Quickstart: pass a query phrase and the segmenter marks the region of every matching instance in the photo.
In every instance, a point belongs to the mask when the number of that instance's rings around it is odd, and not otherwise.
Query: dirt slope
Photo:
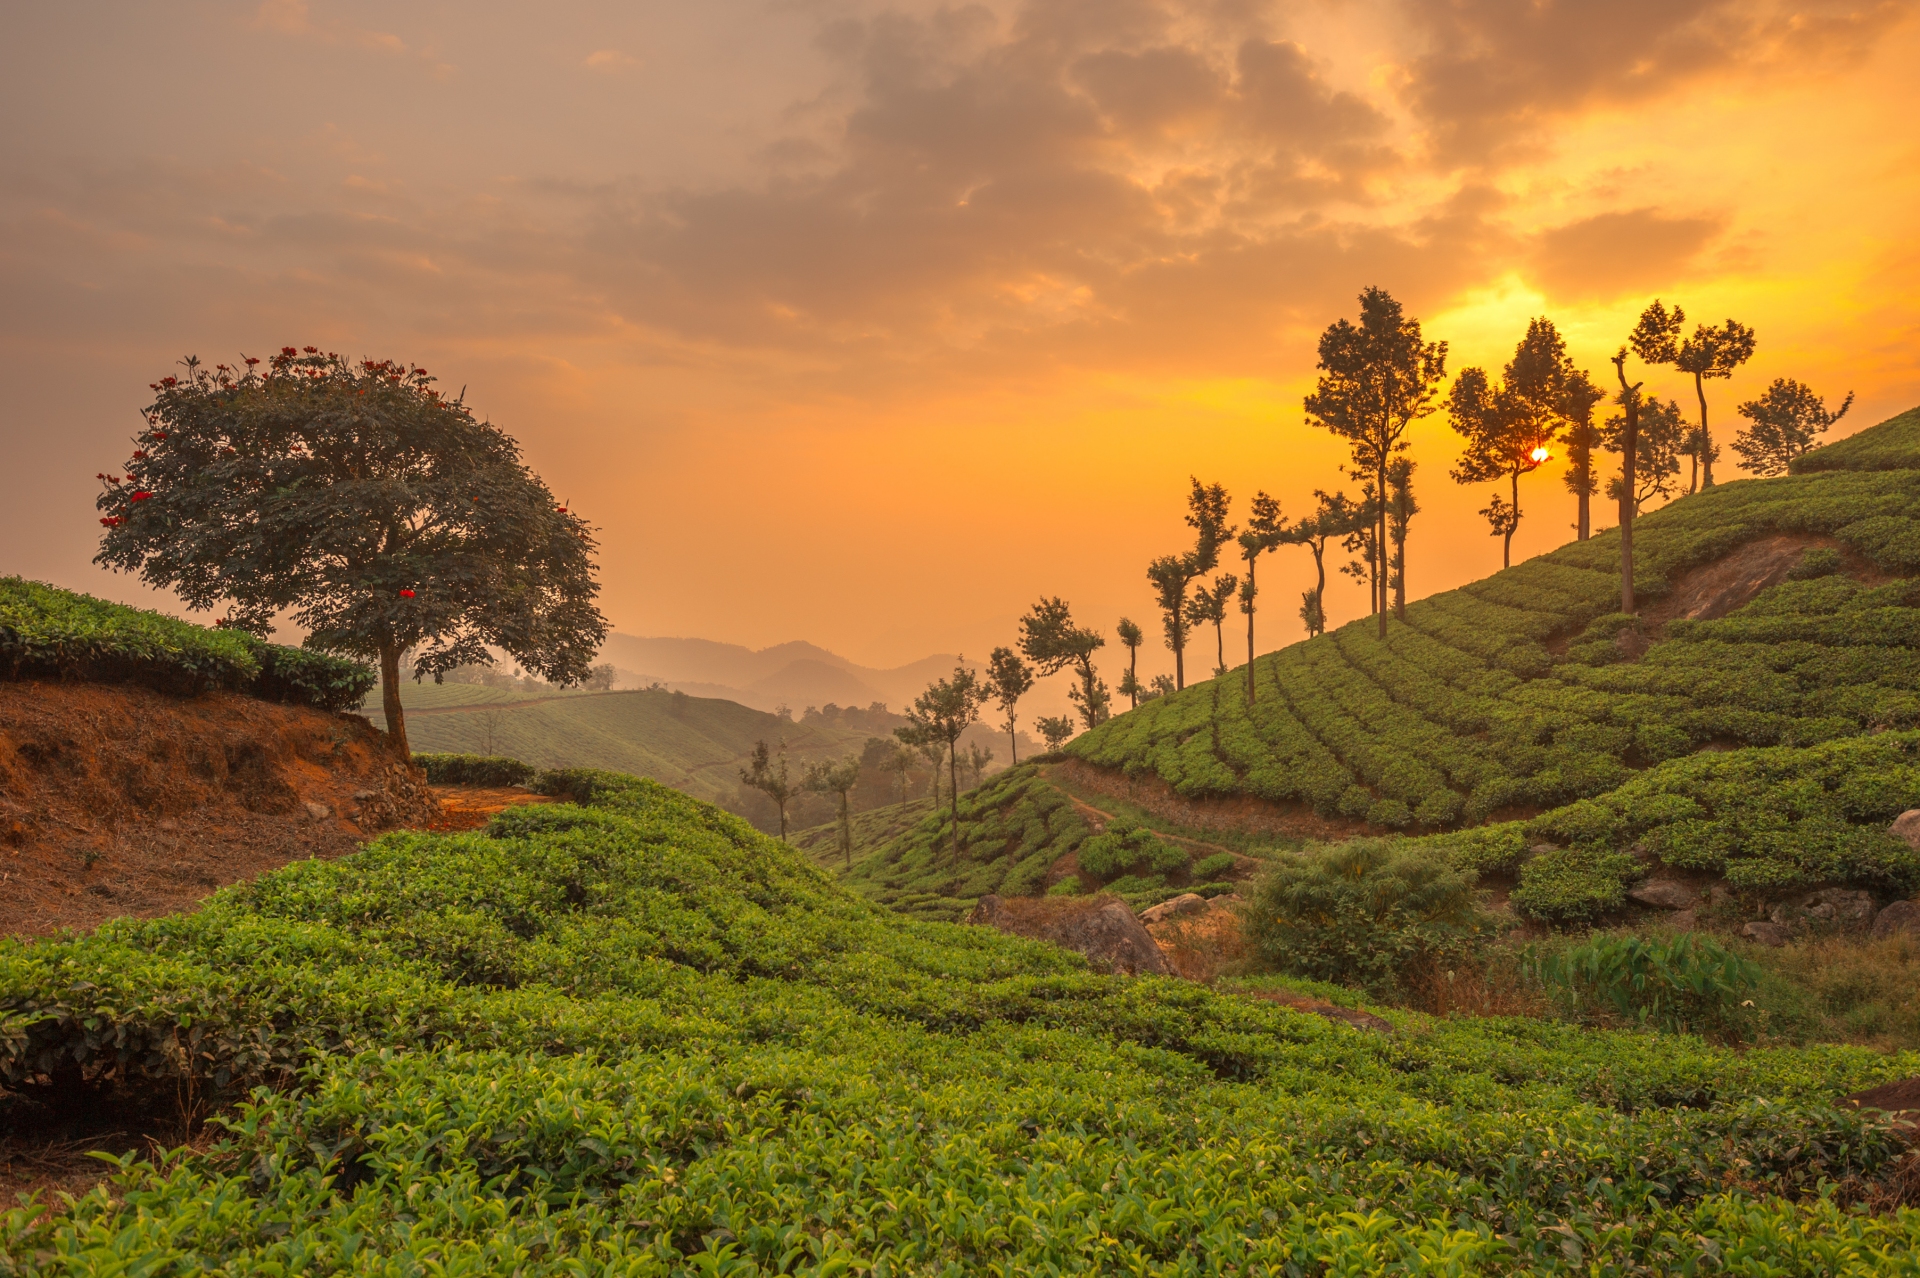
[[[421,775],[387,755],[383,737],[361,716],[320,712],[221,693],[183,699],[128,686],[0,681],[0,934],[45,935],[64,927],[87,928],[119,915],[153,916],[189,908],[215,887],[249,878],[296,858],[343,856],[373,834],[396,825],[428,825],[439,810]]]

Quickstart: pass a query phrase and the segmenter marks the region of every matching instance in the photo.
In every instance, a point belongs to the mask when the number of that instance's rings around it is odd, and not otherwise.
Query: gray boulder
[[[1672,910],[1686,910],[1695,905],[1698,899],[1698,892],[1685,884],[1671,879],[1656,879],[1643,882],[1630,889],[1626,894],[1631,900],[1653,908]]]
[[[1173,975],[1172,969],[1159,946],[1124,901],[1112,896],[1078,897],[1009,898],[992,895],[982,898],[966,922],[989,927],[1014,935],[1047,941],[1087,956],[1098,968],[1129,975]]]
[[[1900,935],[1920,935],[1920,903],[1912,900],[1904,900],[1891,903],[1879,912],[1873,922],[1871,933],[1874,939],[1885,939]]]
[[[315,821],[323,821],[329,818],[332,814],[331,808],[325,803],[314,801],[309,801],[304,804],[308,816]]]
[[[1143,924],[1154,924],[1181,915],[1205,912],[1209,907],[1209,901],[1195,893],[1187,893],[1145,909],[1139,916]]]
[[[1831,888],[1814,892],[1806,899],[1805,910],[1810,918],[1829,927],[1847,931],[1857,931],[1869,927],[1876,917],[1876,907],[1871,894],[1865,891],[1837,888]]]
[[[1920,809],[1911,809],[1902,813],[1892,824],[1890,832],[1916,850],[1920,850]]]
[[[1787,925],[1774,922],[1756,922],[1748,922],[1742,929],[1742,934],[1752,940],[1771,947],[1782,947],[1792,939],[1793,929]]]

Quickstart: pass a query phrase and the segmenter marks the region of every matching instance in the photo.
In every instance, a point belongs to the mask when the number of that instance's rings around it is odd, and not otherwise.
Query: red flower
[[[309,354],[313,354],[317,353],[317,347],[309,345],[302,348],[305,353]]]
[[[149,456],[147,450],[142,449],[140,450],[135,450],[132,457],[137,460],[146,460]]]
[[[161,379],[160,385],[164,387],[170,387],[177,384],[177,378],[172,376],[168,376]]]
[[[564,514],[568,513],[567,507],[563,505],[564,506],[556,506],[556,512],[559,513]]]
[[[281,354],[285,356],[292,356],[298,353],[293,346],[284,346],[281,350]]]
[[[164,431],[155,430],[150,432],[150,437],[157,441],[164,441],[169,438],[169,433]]]
[[[402,589],[399,593],[400,597],[405,598],[415,598],[415,592],[411,589]]]
[[[256,365],[261,361],[255,357],[246,357],[245,362],[249,367]]]
[[[115,527],[124,521],[119,517],[102,517],[99,521],[102,526],[109,527]]]
[[[147,500],[153,495],[150,491],[144,490],[137,490],[130,494],[130,500],[135,502]]]

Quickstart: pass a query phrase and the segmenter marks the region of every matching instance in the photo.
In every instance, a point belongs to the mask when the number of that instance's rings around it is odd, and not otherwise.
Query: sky
[[[297,345],[418,362],[520,441],[534,470],[599,529],[603,610],[619,631],[763,645],[806,638],[873,667],[1012,642],[1016,617],[1043,594],[1109,634],[1121,614],[1155,628],[1145,564],[1184,545],[1188,476],[1227,485],[1239,519],[1258,488],[1295,516],[1342,479],[1343,447],[1303,419],[1318,334],[1372,284],[1389,290],[1449,352],[1449,369],[1502,366],[1533,316],[1551,317],[1598,381],[1641,308],[1657,296],[1710,323],[1734,316],[1758,331],[1754,360],[1708,393],[1721,446],[1739,423],[1734,407],[1783,375],[1856,402],[1839,435],[1920,403],[1920,137],[1912,121],[1920,0],[1779,4],[1766,0],[1295,0],[1049,0],[948,4],[816,0],[507,4],[69,0],[0,10],[0,377],[0,570],[174,612],[178,601],[94,566],[96,473],[123,464],[151,383],[190,353],[212,362]],[[1440,412],[1411,429],[1420,505],[1409,543],[1409,593],[1425,595],[1497,570],[1501,547],[1477,513],[1494,490],[1449,479],[1460,441]],[[1568,541],[1575,511],[1555,461],[1524,481],[1517,559]],[[1262,564],[1261,650],[1295,640],[1312,561],[1296,550]],[[1336,623],[1365,610],[1365,590],[1340,579],[1327,600]],[[1692,413],[1692,386],[1670,370],[1635,371]],[[1172,666],[1150,642],[1142,673]]]

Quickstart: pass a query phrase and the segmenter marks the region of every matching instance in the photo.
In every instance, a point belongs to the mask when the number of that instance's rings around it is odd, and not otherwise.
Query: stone
[[[1208,900],[1194,893],[1187,893],[1143,910],[1139,917],[1142,924],[1153,924],[1180,915],[1204,912],[1208,907]]]
[[[328,819],[332,814],[331,809],[327,804],[315,801],[309,801],[304,804],[306,812],[313,821],[322,821]]]
[[[1920,935],[1920,903],[1912,900],[1904,900],[1891,903],[1879,912],[1872,923],[1871,934],[1874,939],[1885,939],[1901,935]]]
[[[1006,933],[1049,942],[1080,953],[1107,970],[1132,975],[1172,975],[1172,969],[1161,949],[1129,907],[1116,896],[1076,897],[1006,898],[991,894],[981,899],[967,921],[971,925],[990,926]]]
[[[1683,910],[1692,906],[1698,901],[1698,892],[1685,884],[1671,879],[1657,879],[1643,882],[1628,890],[1627,896],[1637,903],[1658,909],[1673,910]]]
[[[1655,853],[1642,842],[1635,842],[1626,849],[1628,855],[1632,857],[1637,863],[1645,865],[1653,864],[1658,859]]]
[[[1668,917],[1666,921],[1670,926],[1679,931],[1692,931],[1697,929],[1698,923],[1696,911],[1689,909],[1678,911]]]
[[[372,790],[363,790],[353,791],[352,798],[358,802],[365,802],[373,799],[377,797],[376,792]]]
[[[1806,899],[1805,908],[1808,915],[1829,927],[1847,931],[1856,931],[1870,927],[1876,916],[1876,906],[1870,893],[1862,890],[1831,888],[1814,892]]]
[[[1748,922],[1742,929],[1742,934],[1748,938],[1769,947],[1780,947],[1786,945],[1792,938],[1792,928],[1779,922]]]
[[[1920,852],[1920,808],[1906,810],[1893,822],[1890,831],[1895,837],[1901,838],[1910,847]]]

